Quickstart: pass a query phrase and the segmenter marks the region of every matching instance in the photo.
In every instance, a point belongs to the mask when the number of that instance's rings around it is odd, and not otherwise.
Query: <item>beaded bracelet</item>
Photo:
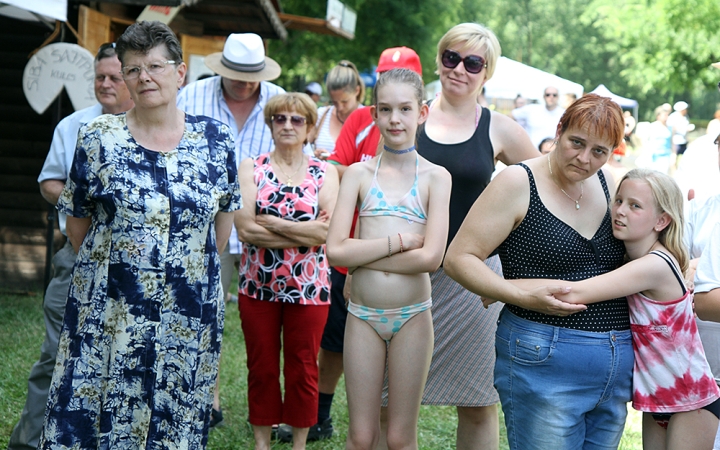
[[[392,252],[391,239],[389,235],[388,236],[388,257],[390,257],[392,256]]]
[[[402,238],[400,233],[398,233],[399,241],[400,245],[399,252],[402,253],[404,251]]]

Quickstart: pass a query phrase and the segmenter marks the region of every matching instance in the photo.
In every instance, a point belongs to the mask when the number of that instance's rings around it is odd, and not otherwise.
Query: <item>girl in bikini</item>
[[[692,304],[693,296],[684,283],[683,273],[689,266],[688,252],[683,243],[683,197],[677,185],[668,175],[650,169],[633,169],[621,179],[611,210],[614,237],[624,242],[628,263],[611,272],[579,282],[556,281],[565,288],[565,293],[554,294],[556,298],[565,302],[588,304],[610,298],[626,296],[629,304],[635,363],[633,374],[633,407],[643,412],[643,447],[649,449],[712,448],[720,413],[720,392],[707,362],[697,329]],[[548,280],[514,280],[515,284],[527,289],[548,284]]]
[[[447,238],[451,176],[446,170],[420,157],[415,150],[416,127],[427,119],[428,109],[422,102],[424,89],[420,75],[406,69],[394,69],[380,75],[375,88],[371,114],[384,139],[384,150],[373,159],[350,166],[343,177],[338,200],[327,237],[327,252],[331,265],[346,266],[354,272],[344,350],[344,362],[350,424],[347,441],[347,449],[374,449],[378,443],[381,396],[387,356],[389,387],[388,424],[387,440],[389,448],[417,448],[417,423],[420,404],[433,350],[432,304],[429,273],[441,265]],[[354,238],[348,238],[355,208],[359,209],[359,230]]]

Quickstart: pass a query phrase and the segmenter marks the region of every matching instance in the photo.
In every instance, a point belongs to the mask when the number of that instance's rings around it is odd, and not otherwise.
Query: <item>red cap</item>
[[[387,71],[398,68],[403,68],[411,70],[422,76],[422,68],[419,56],[417,54],[414,50],[404,46],[400,47],[389,48],[383,51],[380,57],[376,71],[378,73],[386,72]]]
[[[616,149],[614,149],[613,154],[619,156],[625,156],[626,152],[626,145],[624,141],[624,139]]]

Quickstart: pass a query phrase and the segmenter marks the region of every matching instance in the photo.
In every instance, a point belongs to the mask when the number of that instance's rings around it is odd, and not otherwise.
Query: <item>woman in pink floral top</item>
[[[308,134],[317,120],[316,106],[306,94],[290,93],[273,97],[265,107],[265,121],[272,131],[275,148],[273,152],[244,160],[240,165],[239,176],[244,206],[236,215],[235,224],[243,247],[239,277],[239,306],[247,352],[249,420],[253,427],[257,449],[270,449],[271,425],[285,422],[293,427],[294,449],[303,449],[309,427],[317,421],[318,387],[317,354],[330,303],[329,267],[325,253],[325,243],[329,220],[334,209],[338,187],[338,176],[334,166],[302,153]],[[280,353],[282,347],[285,385],[283,398],[280,383]]]

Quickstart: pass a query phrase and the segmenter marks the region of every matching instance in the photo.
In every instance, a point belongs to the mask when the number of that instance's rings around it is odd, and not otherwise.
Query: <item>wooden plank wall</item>
[[[46,25],[16,20],[0,16],[0,59],[3,63],[0,73],[0,288],[11,289],[42,289],[46,256],[46,236],[48,204],[39,193],[37,179],[49,148],[58,110],[55,103],[44,114],[38,115],[28,104],[22,89],[22,74],[30,53],[41,45],[52,32]],[[62,103],[66,106],[60,115],[71,113],[71,105],[64,93],[65,99]],[[64,242],[61,234],[56,230],[55,250]]]

